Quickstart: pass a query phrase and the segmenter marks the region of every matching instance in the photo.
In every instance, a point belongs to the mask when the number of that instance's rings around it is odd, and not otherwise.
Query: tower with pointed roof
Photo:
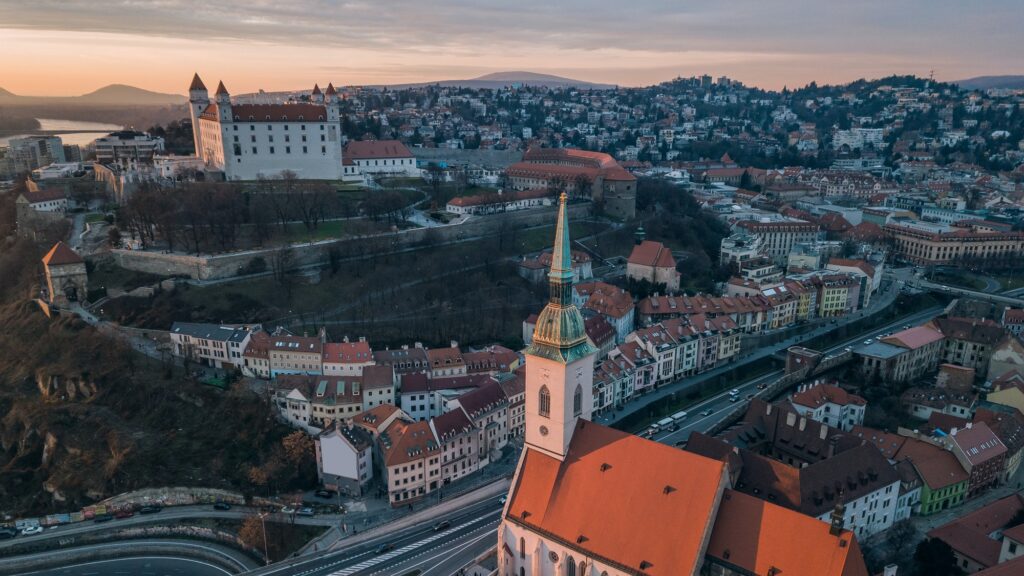
[[[340,122],[340,104],[336,89],[333,85],[333,83],[329,83],[324,93],[325,99],[325,103],[327,114],[327,118],[329,122]]]
[[[198,158],[205,161],[203,153],[201,130],[201,124],[198,118],[209,105],[210,101],[207,89],[196,72],[189,88],[190,116],[193,130],[195,151]]]
[[[44,268],[48,301],[51,305],[59,307],[66,306],[75,301],[84,301],[87,297],[87,272],[84,260],[62,241],[58,241],[44,257],[42,261]]]
[[[573,277],[566,198],[564,192],[559,199],[559,208],[549,280],[549,301],[538,317],[531,346],[526,350],[526,428],[525,441],[528,446],[559,459],[565,458],[577,421],[590,419],[593,406],[593,380],[594,362],[597,350],[588,340],[582,315],[573,302]]]
[[[215,98],[219,115],[219,120],[222,125],[231,123],[233,120],[231,100],[230,95],[222,81],[220,81],[215,94]]]

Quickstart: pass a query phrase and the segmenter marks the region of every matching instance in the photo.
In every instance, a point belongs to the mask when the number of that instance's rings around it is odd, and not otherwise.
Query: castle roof
[[[85,261],[62,241],[58,241],[44,257],[41,261],[47,266],[55,266],[77,264],[82,263]]]
[[[204,84],[197,73],[195,73],[189,88],[189,91],[193,91],[200,90],[205,91],[207,90]]]

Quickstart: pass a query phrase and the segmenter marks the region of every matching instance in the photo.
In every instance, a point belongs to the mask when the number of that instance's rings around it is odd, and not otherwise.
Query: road
[[[108,575],[139,576],[224,576],[232,573],[213,565],[197,560],[157,557],[142,557],[111,560],[100,560],[57,569],[26,573],[26,576],[87,576]]]

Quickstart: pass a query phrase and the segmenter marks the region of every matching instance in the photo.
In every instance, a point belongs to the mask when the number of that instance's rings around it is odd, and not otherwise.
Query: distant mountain
[[[83,95],[71,97],[27,96],[16,95],[0,87],[0,104],[15,105],[59,105],[150,106],[183,105],[187,103],[187,98],[181,95],[160,93],[120,84],[113,84]]]
[[[428,82],[388,85],[388,88],[397,89],[435,85],[451,87],[498,89],[514,85],[542,86],[552,88],[561,88],[572,87],[597,90],[606,89],[615,89],[617,85],[595,83],[552,75],[521,71],[509,71],[488,74],[474,78],[458,80],[445,80]]]
[[[965,89],[971,90],[1006,89],[1024,89],[1024,75],[1001,75],[999,76],[982,76],[956,81],[954,83]]]

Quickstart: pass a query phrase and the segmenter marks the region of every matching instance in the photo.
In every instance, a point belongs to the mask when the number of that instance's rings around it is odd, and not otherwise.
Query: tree
[[[951,547],[942,540],[935,538],[929,538],[919,543],[914,555],[917,569],[916,573],[920,576],[961,576],[966,573],[957,566],[955,556]]]
[[[268,549],[268,543],[265,537],[265,526],[263,520],[257,515],[248,515],[242,522],[238,532],[239,539],[247,546],[261,553],[266,554]]]
[[[122,239],[120,231],[117,226],[111,226],[108,230],[107,237],[108,243],[112,248],[116,248],[120,246]]]
[[[431,190],[432,202],[432,209],[437,210],[446,204],[442,191],[442,187],[445,177],[445,171],[437,162],[431,162],[427,165],[425,178]]]
[[[314,447],[312,439],[307,434],[300,430],[296,430],[283,438],[282,443],[285,457],[288,463],[295,467],[297,467],[305,461],[312,457],[314,453]]]
[[[284,289],[287,299],[291,300],[293,286],[294,282],[292,270],[294,266],[294,255],[292,251],[288,246],[276,249],[271,256],[271,267],[275,281]]]

